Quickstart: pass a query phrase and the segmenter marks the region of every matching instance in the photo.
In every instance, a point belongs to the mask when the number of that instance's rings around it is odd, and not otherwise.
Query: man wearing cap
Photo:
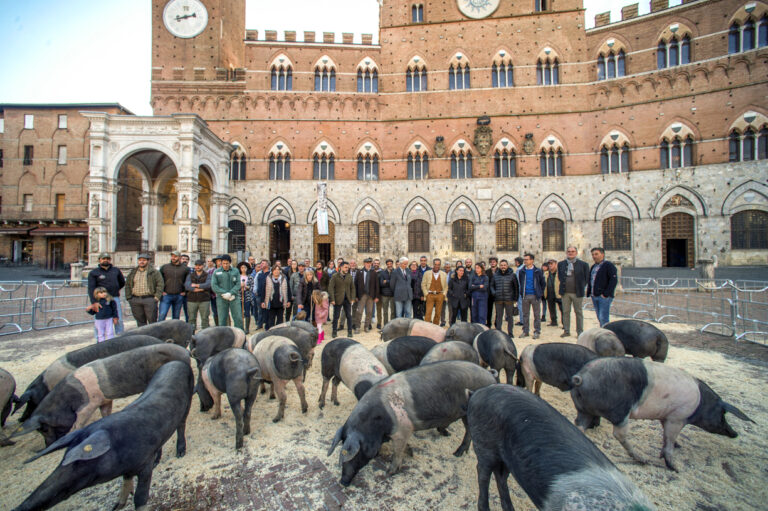
[[[211,281],[211,289],[216,293],[217,307],[220,326],[227,325],[227,318],[231,314],[233,327],[243,329],[240,295],[241,285],[240,272],[236,269],[231,267],[231,257],[227,254],[221,255],[221,268],[217,268],[213,273]]]
[[[146,254],[138,254],[138,266],[131,270],[126,280],[125,291],[126,299],[130,305],[132,313],[139,327],[157,321],[158,303],[161,300],[164,286],[163,278],[159,271],[149,264],[150,255]]]
[[[372,258],[366,258],[364,261],[364,268],[356,273],[354,280],[358,305],[355,315],[354,322],[354,327],[355,333],[358,333],[361,325],[363,313],[366,314],[364,332],[372,330],[371,322],[375,305],[379,300],[380,291],[377,273],[372,268]]]
[[[164,321],[170,309],[172,312],[172,319],[179,319],[185,293],[184,286],[188,272],[187,266],[182,264],[180,258],[180,252],[174,250],[171,254],[171,261],[160,268],[160,272],[163,277],[164,283],[163,295],[159,307],[159,321]]]
[[[211,279],[210,274],[204,270],[204,261],[196,260],[193,271],[188,274],[185,283],[185,288],[187,292],[187,302],[189,314],[188,323],[195,329],[197,322],[197,314],[200,313],[201,319],[201,329],[209,328],[209,318]]]
[[[94,296],[94,290],[98,287],[104,287],[117,304],[118,318],[118,322],[115,326],[115,334],[118,335],[122,333],[124,329],[120,298],[120,291],[125,285],[125,280],[124,276],[119,268],[112,266],[110,254],[105,252],[99,255],[99,265],[88,273],[88,294],[91,304],[87,309],[96,312],[100,307],[98,301]]]
[[[187,267],[188,273],[192,273],[193,269],[190,265],[190,258],[188,254],[183,254],[180,256],[181,264]],[[185,317],[185,321],[189,321],[189,316],[187,304],[187,297],[184,293],[182,300],[182,309],[184,313]]]

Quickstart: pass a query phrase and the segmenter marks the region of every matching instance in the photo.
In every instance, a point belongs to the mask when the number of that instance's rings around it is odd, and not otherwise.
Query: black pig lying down
[[[181,320],[165,320],[129,330],[114,339],[124,337],[138,335],[146,335],[158,338],[164,340],[173,340],[174,343],[182,347],[187,347],[194,332],[194,327],[185,321]]]
[[[471,345],[461,341],[446,341],[434,345],[421,360],[420,365],[424,365],[435,362],[451,360],[465,360],[476,364],[480,364],[479,356],[476,350]]]
[[[554,386],[562,391],[570,390],[572,385],[572,377],[588,362],[598,357],[593,351],[585,347],[568,343],[542,343],[544,344],[526,346],[520,356],[516,384],[538,395],[542,383]]]
[[[383,364],[389,374],[392,374],[418,366],[423,358],[429,350],[437,344],[433,339],[421,336],[402,336],[375,346],[371,351],[376,358]]]
[[[549,511],[651,511],[654,507],[636,486],[581,432],[550,405],[531,393],[509,385],[496,384],[474,392],[469,399],[467,419],[476,454],[479,490],[478,511],[489,510],[489,488],[491,473],[495,476],[502,507],[506,511],[513,510],[507,480],[510,472],[538,509]]]
[[[186,349],[171,343],[162,343],[138,348],[89,363],[77,369],[69,375],[47,395],[33,414],[14,435],[27,433],[37,430],[43,435],[47,446],[72,430],[82,428],[96,409],[100,409],[103,417],[111,414],[112,400],[138,394],[144,391],[157,370],[163,365],[171,361],[180,361],[189,365],[190,361],[189,353]]]
[[[230,348],[208,359],[202,369],[201,376],[203,383],[214,401],[214,413],[211,419],[217,419],[221,417],[221,395],[226,394],[236,422],[236,449],[240,449],[243,444],[243,436],[250,434],[251,411],[258,392],[258,387],[261,382],[260,369],[255,356],[247,350],[235,348]],[[245,400],[244,409],[240,404]]]
[[[333,380],[331,399],[334,405],[339,405],[337,394],[338,385],[341,381],[353,392],[358,400],[377,382],[388,376],[387,370],[374,354],[369,351],[361,344],[349,338],[338,338],[329,342],[323,349],[321,357],[321,370],[323,378],[322,390],[318,401],[320,409],[324,408],[328,385]]]
[[[664,440],[661,454],[668,468],[676,470],[672,457],[676,438],[685,425],[691,424],[709,432],[735,438],[737,434],[726,421],[725,416],[727,411],[742,420],[754,422],[736,407],[724,401],[705,383],[679,369],[660,363],[634,358],[617,357],[613,358],[600,358],[586,364],[573,378],[572,398],[578,413],[575,423],[583,431],[597,424],[599,417],[604,417],[614,425],[613,435],[634,459],[644,462],[635,452],[627,438],[629,419],[657,419],[662,423]]]
[[[12,405],[18,401],[18,398],[15,394],[16,385],[15,380],[9,372],[0,368],[0,427],[4,427],[7,418],[10,413]],[[13,445],[14,442],[10,440],[0,431],[0,446],[6,446]]]
[[[33,457],[28,462],[55,451],[68,448],[60,464],[46,479],[15,511],[47,509],[85,488],[106,482],[122,475],[124,479],[118,502],[114,509],[122,508],[133,488],[133,477],[139,477],[134,497],[134,505],[137,510],[146,509],[153,468],[160,461],[163,445],[176,430],[176,457],[183,457],[186,451],[185,425],[190,406],[193,389],[193,374],[189,363],[170,362],[158,370],[141,396],[122,410],[63,437]]]
[[[69,352],[55,360],[39,375],[33,380],[19,399],[14,409],[14,413],[26,403],[26,407],[19,421],[24,422],[29,418],[45,397],[59,382],[76,369],[90,362],[140,347],[161,343],[165,341],[153,336],[143,335],[125,335],[108,341],[87,346],[83,348]]]
[[[339,428],[328,452],[329,457],[339,443],[343,443],[340,458],[342,470],[341,485],[348,486],[358,471],[377,455],[384,441],[389,440],[393,441],[393,455],[387,474],[393,474],[400,468],[406,449],[408,440],[413,432],[433,428],[446,428],[458,419],[462,419],[466,427],[467,390],[472,391],[495,383],[495,377],[488,371],[475,364],[465,361],[445,361],[418,367],[393,375],[378,383],[366,393],[358,403],[343,426]],[[464,440],[453,455],[460,456],[468,449],[470,443],[469,430],[465,431]]]
[[[644,321],[633,319],[626,319],[609,322],[603,327],[615,333],[618,338],[624,346],[626,354],[639,358],[650,357],[653,361],[660,362],[665,362],[668,353],[669,345],[667,337],[660,329],[650,323]]]
[[[517,350],[512,339],[505,333],[499,330],[494,329],[485,331],[477,335],[474,340],[473,346],[478,353],[483,366],[488,366],[500,373],[504,368],[507,383],[511,385],[518,361]]]

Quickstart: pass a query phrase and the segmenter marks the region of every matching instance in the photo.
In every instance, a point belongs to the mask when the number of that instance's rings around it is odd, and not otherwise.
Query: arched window
[[[761,19],[758,26],[758,47],[764,47],[768,45],[768,14],[764,14]]]
[[[737,53],[741,51],[741,47],[740,26],[738,22],[736,22],[731,25],[729,29],[728,40],[728,53]]]
[[[608,145],[606,144],[601,147],[600,154],[600,166],[602,174],[621,173],[629,171],[629,153],[630,149],[627,142],[621,146],[617,144]]]
[[[554,218],[543,220],[542,225],[542,229],[543,251],[548,252],[556,251],[561,252],[565,250],[564,242],[565,238],[564,227],[564,223],[562,220]]]
[[[280,91],[292,91],[292,67],[288,64],[274,64],[271,68],[271,90]]]
[[[415,58],[414,57],[412,65],[409,65],[406,71],[406,91],[411,92],[427,91],[427,71],[426,66]]]
[[[499,252],[517,252],[519,249],[518,224],[515,220],[509,219],[502,219],[496,222],[496,250]]]
[[[747,210],[736,213],[731,218],[731,237],[732,249],[768,249],[768,213],[758,210]]]
[[[452,227],[452,248],[454,252],[474,252],[474,224],[468,220],[461,219],[453,222]]]
[[[750,161],[758,159],[766,159],[768,150],[768,128],[764,125],[757,134],[751,126],[744,130],[743,136],[736,130],[732,131],[729,136],[729,162]]]
[[[365,253],[379,253],[379,224],[374,221],[363,221],[358,224],[358,252]]]
[[[228,234],[228,253],[234,253],[240,251],[244,251],[246,248],[246,235],[245,224],[239,220],[229,220],[228,225],[230,230]]]
[[[468,151],[453,151],[451,155],[451,179],[464,179],[473,177],[473,162],[471,153]]]
[[[335,180],[335,156],[330,146],[327,142],[321,142],[316,148],[313,154],[313,180]]]
[[[693,166],[693,148],[694,142],[693,137],[689,135],[684,140],[679,137],[675,137],[671,140],[663,139],[660,145],[660,168],[675,168]]]
[[[728,50],[729,54],[737,53],[750,50],[768,45],[768,14],[764,14],[758,22],[751,17],[746,20],[742,26],[736,21],[730,26],[728,34]]]
[[[461,90],[470,88],[470,68],[468,63],[461,64],[460,62],[449,66],[449,90]]]
[[[246,156],[242,148],[238,145],[236,150],[230,155],[230,180],[235,181],[246,180]]]
[[[657,69],[663,69],[667,67],[667,46],[665,42],[661,40],[657,47]]]
[[[319,65],[315,68],[314,83],[314,90],[320,92],[335,92],[336,88],[336,71],[334,67],[327,64]]]
[[[542,149],[540,153],[540,170],[541,176],[545,177],[562,176],[562,149],[550,149],[548,150]]]
[[[407,154],[407,178],[410,180],[414,180],[427,179],[429,170],[429,159],[426,151],[422,149],[424,146],[417,142],[414,146],[421,146],[417,148],[415,147]]]
[[[534,10],[535,12],[539,12],[546,11],[548,7],[548,1],[546,0],[534,0]]]
[[[370,154],[362,155],[364,154],[359,154],[357,160],[357,179],[361,181],[375,181],[379,179],[379,158],[377,154],[370,155]]]
[[[367,69],[359,68],[357,72],[357,92],[372,93],[378,93],[378,73],[377,69]]]
[[[750,18],[745,22],[742,33],[742,47],[743,51],[751,50],[755,48],[756,36],[755,25],[754,21]]]
[[[729,162],[736,162],[741,161],[741,145],[740,136],[738,132],[734,130],[731,133],[729,137]]]
[[[272,154],[269,158],[269,180],[290,180],[290,155],[286,154],[285,155],[281,154],[276,155]]]
[[[615,216],[604,219],[602,223],[602,228],[603,246],[605,250],[622,250],[626,251],[631,250],[631,221],[625,217]]]
[[[516,154],[514,149],[504,149],[500,150],[496,149],[494,156],[494,165],[495,177],[516,177]]]
[[[661,41],[657,48],[657,68],[662,69],[675,66],[689,64],[691,61],[690,35],[685,35],[679,41],[676,35],[668,41]]]
[[[408,251],[411,252],[428,253],[430,250],[430,227],[428,222],[423,220],[414,220],[408,223]]]
[[[510,87],[514,87],[513,72],[513,67],[511,62],[500,61],[502,62],[492,64],[492,87],[497,88]]]
[[[559,84],[559,65],[557,57],[553,59],[548,58],[544,59],[539,59],[537,62],[537,85],[555,85]]]
[[[606,56],[601,53],[598,57],[597,65],[598,71],[598,80],[612,79],[617,77],[621,77],[625,76],[625,53],[623,49],[616,54],[611,50]]]
[[[758,159],[768,159],[768,127],[764,126],[760,129],[758,140],[758,147],[757,151],[758,155]]]
[[[414,4],[411,9],[412,15],[412,23],[422,23],[424,20],[424,6],[421,4]]]

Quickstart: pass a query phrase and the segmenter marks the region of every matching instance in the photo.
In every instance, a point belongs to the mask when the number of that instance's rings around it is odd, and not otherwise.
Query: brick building
[[[0,257],[10,261],[37,264],[54,269],[66,263],[87,259],[87,184],[89,176],[89,145],[88,141],[89,121],[80,114],[81,110],[98,110],[115,114],[132,114],[118,104],[0,104],[0,232]]]
[[[378,45],[367,35],[304,32],[301,42],[294,31],[258,33],[245,28],[245,0],[153,0],[152,104],[156,118],[98,117],[99,135],[92,138],[91,191],[122,218],[131,204],[144,204],[125,227],[89,218],[94,249],[137,249],[140,241],[163,252],[177,246],[194,251],[247,251],[278,260],[291,255],[316,258],[435,254],[444,257],[510,257],[528,250],[545,257],[561,255],[565,245],[573,242],[584,252],[593,245],[605,245],[611,259],[630,266],[693,266],[698,259],[718,258],[722,264],[765,264],[768,260],[768,107],[765,92],[768,81],[768,5],[760,1],[694,0],[670,8],[665,0],[653,0],[651,14],[637,16],[637,4],[623,8],[620,22],[598,14],[595,27],[587,30],[580,0],[532,0],[521,2],[490,0],[382,0]],[[329,233],[318,235],[316,183],[327,182]],[[137,231],[142,240],[120,245]],[[195,141],[204,139],[209,149],[199,151]]]

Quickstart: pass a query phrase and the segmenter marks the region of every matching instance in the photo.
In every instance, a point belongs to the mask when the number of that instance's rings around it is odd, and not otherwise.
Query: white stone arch
[[[381,155],[376,143],[370,140],[364,140],[358,147],[355,153],[355,157],[360,156],[369,156],[372,158],[377,155],[381,160]]]
[[[465,155],[473,153],[473,148],[471,144],[467,140],[463,138],[459,138],[451,147],[450,152],[452,154],[456,154],[457,156],[463,154]]]
[[[768,212],[768,186],[762,183],[753,180],[749,180],[733,189],[728,195],[724,201],[721,210],[721,214],[727,218],[741,211],[757,209]]]
[[[151,191],[155,193],[160,193],[161,189],[167,181],[175,179],[178,181],[179,178],[178,169],[170,165],[163,168],[157,175],[151,183]]]
[[[319,70],[321,71],[325,69],[329,71],[338,69],[336,64],[334,60],[329,56],[325,54],[316,61],[313,66],[313,70]]]
[[[747,128],[751,128],[757,136],[761,128],[768,123],[768,117],[761,113],[753,110],[749,110],[737,118],[731,125],[728,131],[729,133],[736,129],[742,135]]]
[[[696,192],[689,188],[682,185],[678,185],[669,189],[656,200],[652,208],[652,217],[657,219],[661,217],[664,206],[674,195],[679,195],[687,199],[692,204],[695,211],[695,216],[708,216],[707,207],[702,197]],[[674,208],[664,211],[664,215],[678,210],[688,212],[692,211],[688,208],[680,209],[678,208]]]
[[[498,65],[504,64],[505,65],[511,65],[512,63],[511,52],[506,48],[501,48],[495,53],[491,63]]]
[[[336,157],[336,152],[332,144],[330,144],[325,138],[316,145],[311,154],[312,157],[317,156],[321,158],[324,156],[328,157],[332,156]]]
[[[152,184],[153,181],[149,170],[139,159],[135,159],[129,164],[133,167],[141,174],[142,178],[142,182],[143,192],[146,193],[151,192],[153,187]],[[120,168],[127,163],[130,159],[132,155],[123,161],[123,162],[120,166]],[[118,171],[115,175],[115,180],[117,180],[119,176],[119,167]]]
[[[418,55],[414,55],[409,61],[406,67],[406,69],[413,71],[416,70],[422,71],[420,70],[427,68],[426,62],[422,56]]]
[[[179,154],[167,146],[163,144],[149,140],[142,140],[129,144],[122,148],[109,158],[109,164],[107,165],[106,176],[108,179],[117,180],[119,170],[128,159],[135,154],[144,151],[157,151],[162,153],[168,157],[176,168],[177,172],[180,167]]]
[[[289,202],[284,197],[277,197],[270,202],[266,207],[263,214],[261,224],[266,225],[277,220],[283,220],[292,224],[296,224],[296,216],[294,211]]]
[[[445,224],[451,224],[458,219],[465,219],[473,221],[476,225],[480,223],[481,217],[478,209],[475,203],[471,199],[464,195],[461,195],[454,200],[449,207],[446,213]]]
[[[611,148],[615,145],[619,148],[622,148],[626,144],[631,147],[630,141],[627,135],[622,131],[617,129],[613,129],[607,134],[603,138],[598,147],[600,150],[602,147]]]
[[[242,221],[247,225],[251,225],[251,214],[249,209],[245,203],[240,199],[236,197],[232,197],[227,208],[228,220],[238,219]]]
[[[401,219],[403,225],[409,224],[412,220],[421,219],[427,221],[430,225],[434,225],[437,223],[435,211],[429,202],[421,196],[418,196],[410,200],[404,209]]]
[[[415,156],[416,155],[425,155],[430,156],[429,146],[425,143],[419,137],[408,146],[408,148],[406,151],[406,155],[410,154]]]
[[[536,217],[536,221],[539,222],[549,218],[558,218],[567,223],[574,220],[573,219],[570,208],[564,200],[559,195],[552,193],[542,201],[537,211]]]
[[[676,121],[668,125],[662,133],[659,140],[667,139],[670,142],[676,138],[684,140],[689,136],[697,141],[697,137],[691,126],[686,123],[688,122]]]
[[[338,208],[331,200],[327,200],[327,209],[328,217],[330,221],[337,225],[341,225],[341,219]],[[317,214],[317,201],[315,201],[310,208],[308,212],[307,219],[307,224],[311,225],[315,223]]]
[[[494,154],[498,151],[499,153],[503,153],[503,151],[511,152],[513,151],[518,155],[518,151],[513,141],[508,137],[504,136],[495,145],[493,150]]]
[[[552,150],[556,152],[559,150],[565,155],[565,149],[559,137],[553,133],[549,133],[542,141],[539,147],[539,153],[542,150],[548,151]]]
[[[640,220],[640,215],[639,208],[634,200],[627,194],[618,190],[614,190],[608,194],[599,202],[595,212],[595,221],[600,221],[613,216],[625,216],[633,220]]]
[[[513,196],[506,194],[498,199],[491,210],[489,221],[494,224],[500,220],[507,218],[515,220],[519,222],[525,222],[526,220],[525,214],[521,204]]]
[[[383,210],[379,204],[371,197],[367,197],[362,199],[356,208],[353,213],[353,224],[356,225],[365,220],[371,220],[375,221],[381,225],[385,218]]]
[[[267,153],[267,157],[274,156],[276,157],[281,156],[292,156],[292,152],[289,146],[286,142],[282,140],[277,140],[272,146]]]
[[[281,67],[285,69],[293,69],[294,66],[291,60],[283,52],[274,58],[269,65],[268,68],[270,71],[273,67],[279,70]]]
[[[471,66],[470,60],[464,51],[456,51],[448,61],[448,66],[454,65],[454,68],[459,67],[464,67]]]
[[[198,174],[195,176],[199,183],[199,176],[200,172],[205,171],[211,182],[212,187],[214,192],[226,192],[222,188],[222,184],[224,181],[215,169],[220,168],[208,158],[202,158],[198,161],[197,170]]]
[[[356,69],[363,72],[368,71],[373,72],[374,70],[378,71],[378,66],[375,60],[371,56],[366,56],[359,62]]]

